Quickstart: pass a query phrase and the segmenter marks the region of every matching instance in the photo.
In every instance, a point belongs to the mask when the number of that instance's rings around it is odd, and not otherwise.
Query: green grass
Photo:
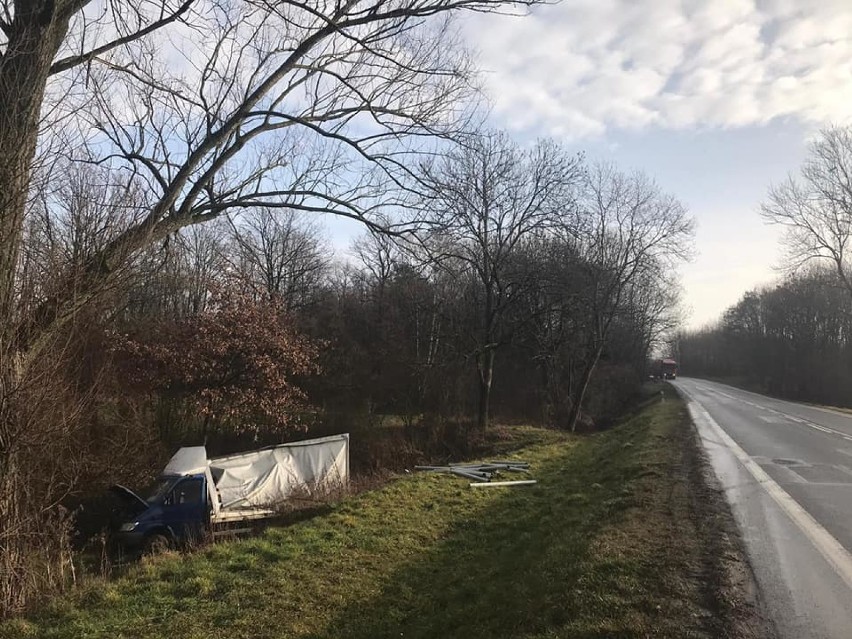
[[[165,555],[143,563],[121,578],[80,587],[26,619],[0,623],[0,637],[106,637],[232,638],[525,637],[707,637],[721,629],[707,575],[708,551],[691,499],[684,464],[689,425],[682,403],[668,389],[665,400],[655,399],[614,430],[585,438],[525,428],[524,439],[539,440],[513,455],[531,462],[538,484],[532,487],[471,489],[461,478],[425,473],[404,477],[336,505],[329,514],[284,528],[270,529],[259,538],[219,544],[186,556]]]

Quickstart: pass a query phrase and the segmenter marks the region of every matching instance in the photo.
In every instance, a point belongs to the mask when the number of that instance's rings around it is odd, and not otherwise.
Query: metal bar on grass
[[[469,487],[504,487],[536,484],[537,480],[519,480],[517,481],[484,482],[471,483]]]
[[[414,470],[448,473],[474,480],[478,483],[489,483],[493,485],[517,485],[527,483],[535,483],[535,481],[525,480],[518,482],[490,482],[493,477],[503,471],[510,472],[519,472],[529,474],[529,462],[522,462],[494,461],[494,462],[459,464],[452,464],[444,466],[418,465]]]
[[[490,478],[492,474],[486,473],[474,473],[459,469],[452,469],[448,472],[464,477],[471,479],[474,479],[479,482],[487,482]]]

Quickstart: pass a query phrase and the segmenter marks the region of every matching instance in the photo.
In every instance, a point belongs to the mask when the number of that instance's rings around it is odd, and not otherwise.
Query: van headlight
[[[119,529],[120,532],[132,532],[137,526],[139,522],[129,522],[121,525]]]

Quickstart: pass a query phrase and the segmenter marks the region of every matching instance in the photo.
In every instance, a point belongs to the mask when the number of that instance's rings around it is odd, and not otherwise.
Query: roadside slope
[[[531,487],[472,489],[460,478],[425,473],[403,478],[335,506],[330,514],[285,528],[271,529],[257,539],[219,544],[189,556],[166,555],[144,563],[123,578],[78,589],[29,618],[0,625],[0,637],[338,637],[355,639],[381,637],[693,637],[760,636],[747,592],[748,576],[731,535],[732,523],[720,495],[704,482],[704,467],[684,405],[667,385],[663,395],[610,431],[582,438],[541,430],[541,442],[518,452],[514,457],[530,461],[539,484]]]

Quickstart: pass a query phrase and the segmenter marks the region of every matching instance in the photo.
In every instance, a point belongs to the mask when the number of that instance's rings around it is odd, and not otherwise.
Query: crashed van
[[[347,485],[349,478],[349,434],[333,436],[277,445],[239,454],[209,458],[205,446],[184,447],[178,450],[165,467],[156,482],[141,494],[116,484],[112,489],[123,501],[125,515],[115,534],[123,548],[153,551],[186,543],[212,534],[242,532],[258,522],[276,515],[287,501],[295,496],[325,494]]]

